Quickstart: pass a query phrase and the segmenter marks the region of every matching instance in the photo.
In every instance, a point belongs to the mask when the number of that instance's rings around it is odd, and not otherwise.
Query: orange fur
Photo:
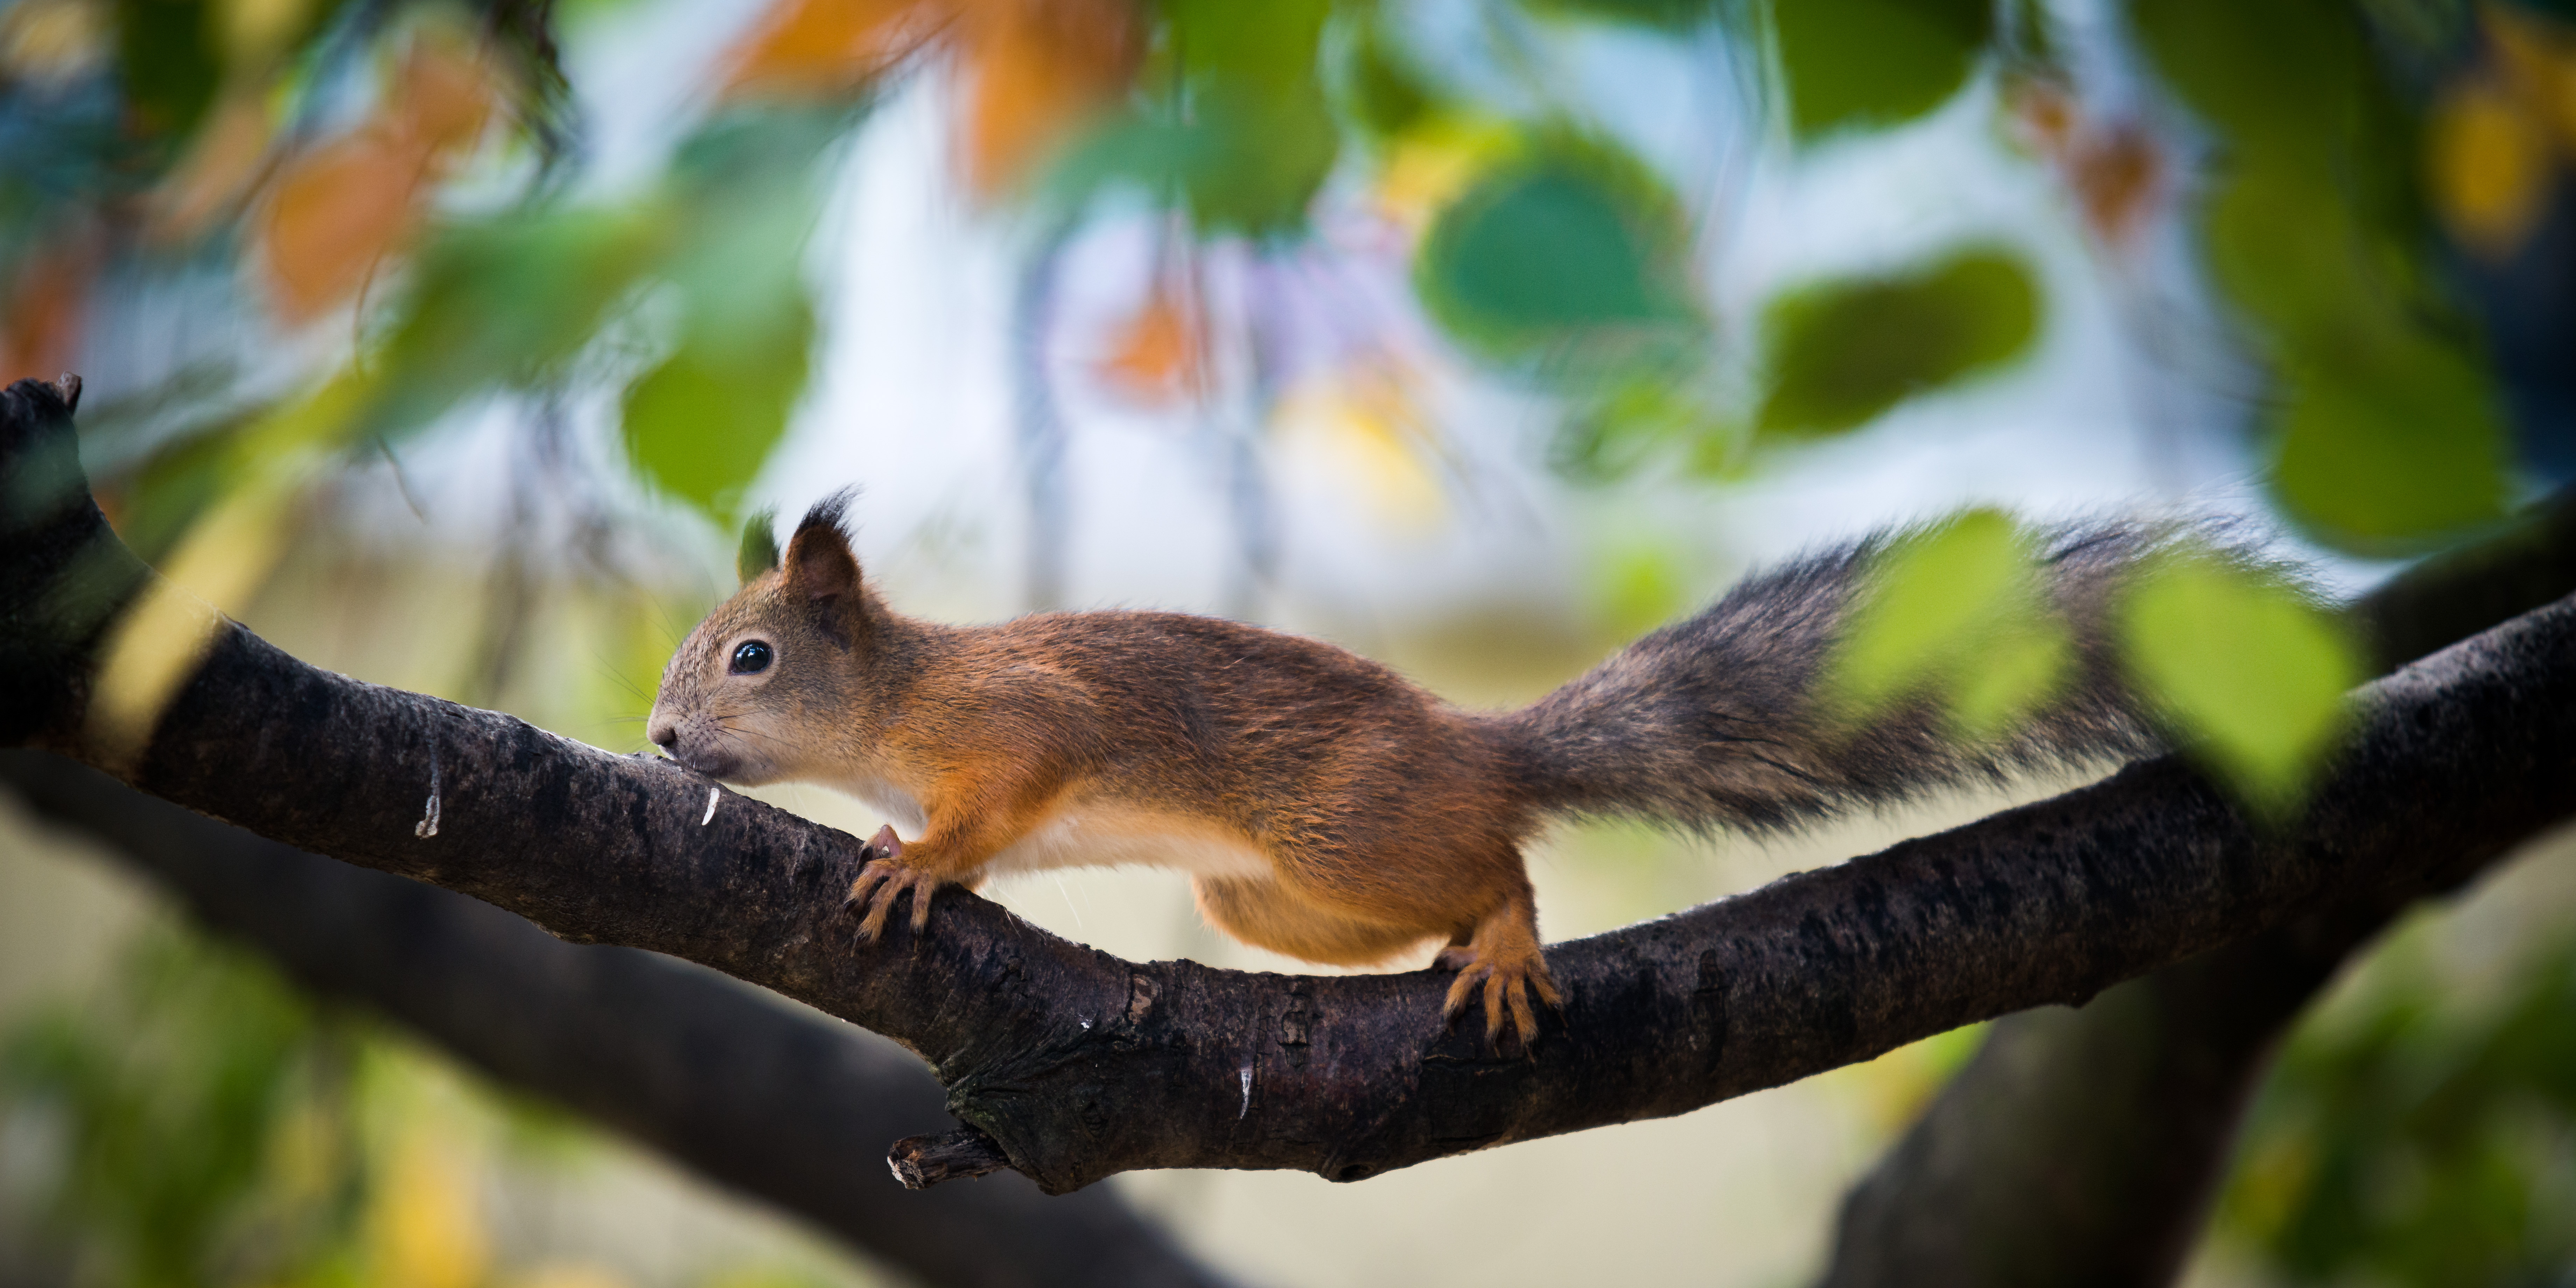
[[[1749,578],[1701,613],[1660,629],[1521,712],[1471,713],[1450,707],[1377,664],[1325,643],[1215,619],[1156,613],[1047,614],[969,629],[895,615],[865,583],[838,525],[839,499],[808,513],[781,558],[763,528],[746,535],[747,584],[698,627],[667,667],[650,734],[683,764],[728,781],[819,780],[874,802],[916,839],[904,844],[890,828],[851,896],[872,936],[907,892],[920,925],[936,889],[1007,871],[1071,864],[1146,863],[1190,871],[1207,920],[1243,940],[1312,961],[1369,965],[1429,940],[1445,943],[1436,963],[1460,972],[1447,998],[1451,1017],[1481,999],[1489,1032],[1533,1033],[1534,1002],[1555,1003],[1520,847],[1549,813],[1638,814],[1679,826],[1772,829],[2025,769],[2097,764],[2161,746],[2148,709],[2123,682],[2111,610],[2125,582],[2176,542],[2259,567],[2259,555],[2189,525],[2109,522],[2027,532],[2044,600],[2061,616],[2076,656],[2060,689],[2011,729],[1975,740],[1956,737],[1936,703],[1903,702],[1861,720],[1817,695],[1818,676],[1874,557],[1908,534],[1874,536]],[[730,660],[753,639],[775,652],[771,665],[743,672]]]
[[[1374,965],[1429,940],[1450,943],[1443,962],[1461,970],[1451,1014],[1482,996],[1489,1032],[1531,1029],[1530,995],[1554,1004],[1519,846],[1539,821],[1494,718],[1452,709],[1382,666],[1326,643],[1220,620],[1155,613],[1047,614],[986,627],[954,628],[895,615],[865,585],[834,521],[802,525],[778,570],[760,573],[701,623],[670,662],[650,724],[651,737],[684,764],[737,784],[796,779],[838,786],[888,808],[915,838],[887,841],[851,891],[866,935],[880,933],[895,901],[908,891],[919,924],[937,887],[976,884],[997,866],[1146,861],[1193,871],[1199,906],[1211,922],[1237,938],[1309,961]],[[756,638],[775,659],[757,674],[731,672],[734,651]]]

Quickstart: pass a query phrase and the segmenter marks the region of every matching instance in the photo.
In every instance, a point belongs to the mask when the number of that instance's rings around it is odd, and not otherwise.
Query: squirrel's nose
[[[651,717],[648,727],[648,737],[651,742],[667,751],[675,745],[678,739],[678,720],[666,714],[657,712]]]

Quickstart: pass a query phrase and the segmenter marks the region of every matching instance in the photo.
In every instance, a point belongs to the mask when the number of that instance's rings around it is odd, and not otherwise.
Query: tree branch
[[[950,1090],[949,1107],[1052,1193],[1146,1166],[1296,1168],[1343,1180],[1518,1140],[1673,1114],[1868,1058],[1923,1036],[2038,1004],[2084,1000],[2107,986],[2272,927],[2357,889],[2419,887],[2442,856],[2486,858],[2576,809],[2576,604],[2558,603],[2362,691],[2354,743],[2297,828],[2259,834],[2196,774],[2172,758],[2135,766],[2093,787],[1620,932],[1558,945],[1548,955],[1568,1004],[1521,1058],[1495,1056],[1477,1033],[1442,1028],[1443,974],[1289,977],[1120,960],[1046,935],[975,896],[944,894],[930,933],[854,943],[837,898],[858,867],[856,839],[727,792],[666,763],[615,757],[509,718],[316,671],[226,623],[123,776],[142,789],[300,847],[473,893],[572,939],[652,947],[764,985],[893,1037],[924,1057]],[[51,589],[28,569],[66,548],[116,573],[114,539],[83,496],[0,538],[0,593]],[[77,756],[103,756],[80,732],[91,644],[10,648],[65,659],[58,671],[27,671],[32,740]],[[0,424],[0,486],[71,427],[49,387],[21,381]],[[0,611],[57,641],[33,598],[11,598]],[[435,777],[443,825],[418,834]]]
[[[2349,956],[2409,904],[2400,891],[2373,890],[2247,940],[2179,963],[2108,991],[2080,1010],[2041,1008],[2001,1019],[1974,1058],[1845,1199],[1824,1284],[1839,1288],[1873,1285],[2160,1284],[2172,1282],[2195,1243],[2243,1111],[2283,1033]],[[2500,538],[2419,564],[2354,605],[2350,616],[2383,672],[2576,591],[2576,491],[2546,503]]]
[[[699,968],[633,948],[567,945],[517,917],[462,895],[307,854],[137,793],[101,774],[49,754],[0,751],[0,778],[42,816],[89,833],[180,894],[201,923],[259,947],[308,990],[362,1004],[407,1025],[492,1075],[633,1137],[705,1176],[812,1221],[858,1250],[940,1285],[1199,1285],[1219,1282],[1107,1189],[1049,1200],[1023,1179],[908,1196],[875,1160],[889,1137],[947,1126],[940,1089],[910,1056],[843,1023],[800,1011]]]

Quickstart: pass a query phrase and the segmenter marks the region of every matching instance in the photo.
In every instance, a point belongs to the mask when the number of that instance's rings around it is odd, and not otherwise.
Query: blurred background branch
[[[1178,1285],[1220,1283],[1105,1188],[1051,1201],[1017,1175],[916,1196],[898,1187],[880,1161],[889,1139],[950,1125],[941,1090],[910,1054],[850,1026],[669,957],[615,946],[565,944],[522,919],[463,895],[302,853],[143,795],[97,772],[42,752],[0,751],[0,777],[45,819],[89,833],[178,893],[201,924],[270,955],[302,988],[395,1019],[495,1078],[621,1132],[728,1186],[802,1216],[862,1253],[936,1285]]]

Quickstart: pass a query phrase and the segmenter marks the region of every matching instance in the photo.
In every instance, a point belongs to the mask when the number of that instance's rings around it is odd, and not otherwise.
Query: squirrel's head
[[[684,767],[742,786],[806,777],[833,762],[831,739],[851,725],[854,684],[882,645],[889,615],[866,586],[840,521],[853,496],[847,489],[817,504],[799,523],[782,557],[771,531],[772,513],[755,514],[745,528],[738,565],[744,585],[693,629],[666,667],[648,724],[648,737]]]

